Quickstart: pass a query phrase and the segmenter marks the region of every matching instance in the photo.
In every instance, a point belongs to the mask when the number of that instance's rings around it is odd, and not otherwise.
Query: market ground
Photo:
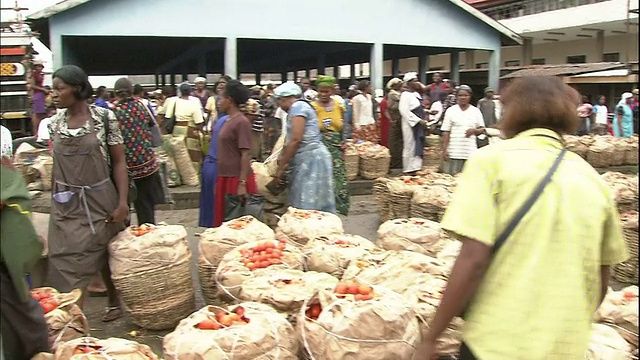
[[[172,330],[162,331],[150,331],[139,328],[132,322],[130,316],[126,315],[115,321],[108,323],[102,323],[101,319],[106,305],[106,298],[90,297],[86,301],[84,310],[91,327],[91,336],[99,338],[117,337],[134,340],[149,345],[156,354],[162,355],[162,338]],[[205,304],[200,289],[197,273],[196,263],[198,248],[198,234],[205,230],[197,226],[199,213],[198,209],[159,211],[156,214],[158,222],[163,221],[169,224],[179,224],[185,226],[188,232],[188,239],[192,254],[192,269],[191,273],[194,286],[196,290],[196,308],[202,308]],[[353,196],[350,214],[347,218],[342,216],[345,232],[362,236],[371,240],[375,240],[377,230],[379,226],[379,220],[376,210],[374,196]],[[47,216],[38,214],[37,227],[45,225]],[[157,294],[158,301],[162,301],[162,294]],[[136,336],[130,335],[133,330],[137,332]]]

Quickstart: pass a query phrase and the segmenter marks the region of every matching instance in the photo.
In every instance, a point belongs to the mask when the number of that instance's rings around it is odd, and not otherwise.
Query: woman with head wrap
[[[298,85],[291,83],[286,83],[275,89],[275,94],[282,109],[287,112],[287,127],[285,144],[278,166],[276,180],[283,184],[288,180],[289,204],[296,208],[308,210],[316,210],[335,213],[336,209],[334,190],[332,160],[331,155],[322,141],[316,113],[313,107],[305,101],[301,100],[302,92]],[[288,179],[283,178],[286,168],[290,168],[290,174]]]
[[[204,120],[201,109],[198,102],[190,100],[192,91],[192,87],[189,83],[184,83],[179,86],[180,93],[180,97],[170,104],[166,110],[165,121],[175,115],[175,124],[172,135],[175,137],[184,137],[189,156],[197,172],[200,172],[203,156],[201,138],[200,133],[201,129],[204,124]]]
[[[124,143],[117,118],[112,111],[87,104],[86,100],[91,96],[92,89],[85,72],[77,66],[69,65],[57,70],[53,75],[54,100],[61,110],[51,118],[49,126],[53,147],[54,160],[52,197],[48,239],[49,257],[48,283],[61,292],[68,292],[74,289],[85,289],[94,275],[101,270],[107,290],[108,306],[103,322],[114,320],[121,315],[116,291],[110,277],[107,246],[110,240],[118,233],[124,229],[129,213],[128,195],[129,183]]]
[[[374,143],[378,143],[378,136],[377,129],[374,117],[374,104],[372,96],[372,87],[370,81],[364,80],[359,82],[357,87],[358,93],[352,100],[353,108],[352,113],[353,139],[358,140],[369,141]]]
[[[194,81],[195,85],[195,89],[193,92],[193,96],[197,97],[200,101],[203,108],[206,108],[206,104],[208,100],[211,95],[210,91],[206,88],[206,79],[203,77],[196,77]]]
[[[616,111],[613,122],[613,130],[614,136],[619,137],[629,137],[633,136],[633,111],[631,107],[633,100],[633,94],[628,92],[622,94],[621,100],[619,102],[616,107]]]
[[[445,163],[444,168],[444,172],[451,175],[455,175],[461,172],[467,159],[477,150],[477,136],[486,135],[484,120],[481,111],[470,103],[472,92],[471,88],[466,85],[461,85],[457,91],[457,104],[449,108],[446,113],[441,129],[443,133],[443,145]]]
[[[335,78],[331,76],[319,76],[316,82],[316,86],[318,90],[318,100],[311,103],[315,110],[318,118],[318,123],[323,142],[331,154],[333,161],[333,178],[336,208],[337,212],[344,215],[348,215],[350,200],[345,164],[343,158],[344,140],[346,140],[344,133],[344,120],[346,109],[332,95],[335,82]]]

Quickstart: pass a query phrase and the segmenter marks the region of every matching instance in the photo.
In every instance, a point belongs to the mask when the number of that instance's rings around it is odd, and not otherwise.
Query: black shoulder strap
[[[109,147],[108,143],[109,137],[110,126],[109,122],[108,113],[109,110],[104,109],[102,112],[102,117],[105,136],[105,144],[107,151],[106,150],[107,157],[107,161],[110,168],[111,166],[111,161]]]
[[[537,187],[513,218],[497,239],[492,249],[494,256],[511,234],[519,223],[529,211],[540,196],[547,185],[558,168],[567,150],[564,147],[553,164],[544,177],[540,182]]]

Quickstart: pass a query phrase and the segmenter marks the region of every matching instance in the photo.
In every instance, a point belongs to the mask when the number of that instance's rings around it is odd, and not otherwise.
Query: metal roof
[[[550,65],[540,65],[532,66],[512,72],[500,78],[505,79],[533,76],[569,76],[603,71],[608,70],[624,68],[626,65],[622,63],[586,63],[584,64],[572,64]]]

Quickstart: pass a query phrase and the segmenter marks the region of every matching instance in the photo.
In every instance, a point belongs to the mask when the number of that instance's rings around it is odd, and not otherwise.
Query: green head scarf
[[[321,75],[317,77],[316,83],[316,87],[327,86],[333,87],[335,83],[335,77],[331,76]]]

